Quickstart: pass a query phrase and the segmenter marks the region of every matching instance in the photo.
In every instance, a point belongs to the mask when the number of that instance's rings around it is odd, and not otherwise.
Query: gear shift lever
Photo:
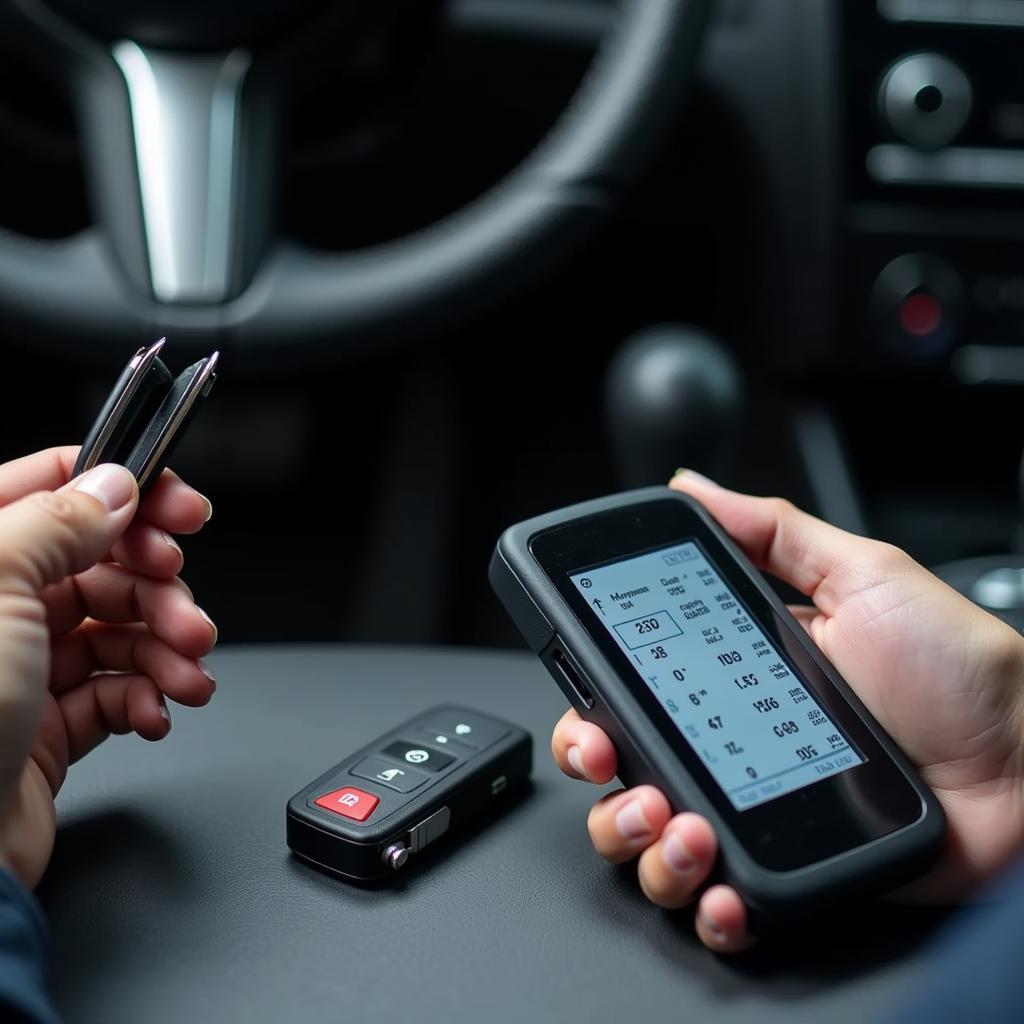
[[[731,454],[742,403],[742,381],[738,367],[719,339],[695,326],[668,324],[647,328],[625,341],[607,369],[605,380],[605,416],[619,481],[626,488],[666,482],[676,467],[685,466],[720,477]]]

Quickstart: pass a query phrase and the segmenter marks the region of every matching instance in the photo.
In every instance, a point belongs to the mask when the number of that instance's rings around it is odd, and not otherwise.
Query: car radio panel
[[[855,332],[862,358],[888,365],[931,366],[969,384],[1024,381],[1024,269],[1019,256],[1024,227],[1019,201],[1024,184],[1024,78],[1020,74],[1020,49],[1024,41],[1024,2],[1017,0],[849,0],[844,6],[843,38],[846,86],[845,135],[848,323]]]

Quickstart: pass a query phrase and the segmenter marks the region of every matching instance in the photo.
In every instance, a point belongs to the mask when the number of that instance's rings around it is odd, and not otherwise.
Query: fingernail
[[[171,725],[171,719],[167,708],[162,702],[159,706],[159,712],[161,716],[167,723],[169,729]]]
[[[209,522],[213,514],[213,507],[211,501],[201,493],[197,492],[199,495],[205,506],[205,517],[204,522]]]
[[[719,484],[700,473],[688,468],[678,468],[673,475],[673,481],[682,475],[691,481],[704,486],[715,488],[720,488]]]
[[[183,560],[183,551],[171,535],[165,531],[160,531],[163,541]]]
[[[723,944],[726,940],[726,934],[719,924],[702,909],[699,912],[699,916],[704,928],[713,941],[717,944]]]
[[[197,666],[202,673],[207,677],[211,684],[211,689],[216,690],[216,680],[210,670],[202,659],[197,659]]]
[[[577,774],[586,779],[590,779],[583,765],[580,746],[574,745],[568,748],[566,756],[570,765]]]
[[[200,607],[196,605],[196,609],[213,631],[214,637],[214,642],[216,645],[219,633],[217,626],[206,612]]]
[[[135,481],[131,473],[123,467],[115,464],[103,464],[92,469],[80,477],[74,485],[74,489],[88,494],[102,503],[108,511],[116,511],[127,505],[133,497],[136,491]]]
[[[634,799],[625,804],[615,815],[616,829],[623,838],[634,839],[647,835],[650,831],[650,827],[644,813],[640,799]]]
[[[675,873],[681,875],[688,875],[696,865],[695,859],[680,838],[674,831],[670,831],[662,843],[662,855],[669,868]]]

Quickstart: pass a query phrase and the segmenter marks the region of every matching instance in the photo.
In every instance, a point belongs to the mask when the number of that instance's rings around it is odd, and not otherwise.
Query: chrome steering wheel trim
[[[122,40],[114,45],[112,54],[124,77],[128,93],[151,290],[156,300],[166,303],[222,302],[231,296],[233,240],[240,211],[235,207],[241,90],[252,58],[243,48],[216,55],[183,55],[167,52],[149,52],[132,41]]]

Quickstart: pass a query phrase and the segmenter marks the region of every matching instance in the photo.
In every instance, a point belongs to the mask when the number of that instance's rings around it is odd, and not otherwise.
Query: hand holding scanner
[[[161,339],[149,348],[140,348],[131,359],[114,386],[84,442],[73,472],[76,476],[100,463],[118,463],[133,472],[142,494],[157,480],[174,449],[198,410],[201,398],[208,397],[215,381],[219,356],[217,352],[191,365],[175,379],[159,357],[166,340]]]
[[[687,809],[703,814],[717,831],[720,851],[719,876],[743,896],[754,928],[801,915],[839,898],[871,895],[910,880],[934,863],[946,831],[940,804],[897,747],[731,539],[694,499],[658,486],[578,505],[513,526],[502,535],[490,564],[490,582],[530,644],[580,715],[604,728],[618,751],[620,777],[629,786],[650,782],[665,793],[675,811]]]

